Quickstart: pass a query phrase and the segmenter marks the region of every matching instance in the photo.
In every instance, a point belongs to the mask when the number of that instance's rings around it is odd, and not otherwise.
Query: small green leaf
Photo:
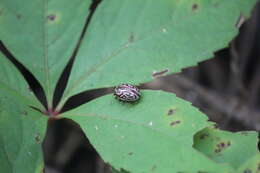
[[[200,130],[212,124],[208,122],[206,117],[189,103],[178,98],[172,94],[160,91],[142,91],[142,97],[140,101],[136,103],[124,103],[117,100],[111,95],[102,97],[69,112],[65,113],[62,117],[70,118],[78,123],[99,153],[105,161],[110,163],[114,167],[119,170],[121,168],[133,173],[138,173],[142,172],[147,173],[153,172],[164,173],[172,173],[180,171],[189,172],[207,171],[224,173],[233,170],[226,165],[215,163],[201,154],[192,147],[193,143],[193,135]]]
[[[206,128],[201,131],[195,135],[194,140],[194,148],[195,148],[206,155],[211,159],[217,162],[222,163],[226,163],[230,164],[233,168],[237,168],[246,161],[257,153],[258,153],[257,145],[258,143],[258,136],[257,132],[245,132],[247,131],[242,132],[234,133],[211,128]]]
[[[17,97],[10,94],[8,90],[6,90],[0,86],[0,150],[1,172],[6,173],[40,173],[43,169],[43,159],[42,155],[41,144],[45,134],[46,123],[47,121],[47,117],[36,111],[30,108],[26,105],[27,101],[21,97]]]
[[[34,106],[38,108],[42,108],[39,102],[30,90],[30,88],[17,69],[0,53],[0,102],[0,162],[1,160],[0,172],[7,173],[40,173],[43,168],[43,160],[41,147],[41,143],[44,137],[47,119],[47,117],[29,107],[30,106]]]

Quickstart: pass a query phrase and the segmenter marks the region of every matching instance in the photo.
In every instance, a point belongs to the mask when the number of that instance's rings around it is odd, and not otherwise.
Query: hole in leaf
[[[192,5],[192,10],[194,11],[198,9],[198,3],[197,5],[196,3]]]
[[[50,15],[48,15],[47,18],[48,20],[53,21],[56,19],[56,15],[52,14]]]

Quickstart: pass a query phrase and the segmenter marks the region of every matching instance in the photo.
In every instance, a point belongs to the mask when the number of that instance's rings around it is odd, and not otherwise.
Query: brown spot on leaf
[[[227,146],[230,146],[231,144],[229,140],[227,143]]]
[[[222,149],[218,148],[214,150],[216,154],[217,153],[221,152],[221,150]]]
[[[22,15],[20,14],[18,14],[16,15],[17,19],[21,19]]]
[[[21,112],[21,114],[26,116],[27,114],[28,116],[28,112],[24,110],[24,111]]]
[[[47,18],[49,21],[54,21],[56,19],[56,15],[52,14],[50,15],[48,15]]]
[[[128,40],[131,44],[134,40],[134,36],[132,32],[129,37],[129,40]]]
[[[227,145],[223,142],[222,142],[218,144],[219,149],[220,148],[223,148]]]
[[[182,123],[181,122],[180,120],[179,120],[175,121],[174,121],[169,124],[172,126]]]
[[[129,152],[128,155],[131,155],[129,156],[133,155],[133,152]]]
[[[176,111],[176,109],[169,109],[168,113],[166,114],[169,116],[174,115]]]
[[[227,147],[229,147],[231,144],[229,140],[228,142],[224,143],[226,142],[221,142],[216,145],[215,153],[216,151],[216,153],[220,152]]]
[[[198,9],[198,3],[197,5],[196,3],[192,5],[192,10],[194,11]]]
[[[158,71],[154,71],[152,74],[152,75],[154,78],[162,76],[166,73],[169,72],[169,69],[165,69],[165,70]]]
[[[157,167],[158,166],[154,165],[151,170],[154,171]]]

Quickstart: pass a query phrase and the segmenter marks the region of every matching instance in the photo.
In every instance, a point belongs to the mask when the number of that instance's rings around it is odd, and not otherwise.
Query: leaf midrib
[[[52,98],[48,98],[52,96],[50,96],[51,91],[50,93],[51,88],[50,83],[50,73],[48,55],[48,40],[47,29],[48,29],[46,20],[48,9],[48,5],[47,0],[44,0],[43,3],[43,20],[42,24],[43,30],[43,40],[44,52],[43,50],[44,56],[44,68],[46,80],[46,92],[47,102],[48,106],[50,106]]]

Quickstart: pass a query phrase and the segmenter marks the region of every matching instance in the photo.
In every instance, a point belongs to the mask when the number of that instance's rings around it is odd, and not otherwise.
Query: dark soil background
[[[221,129],[232,131],[253,130],[260,131],[260,2],[254,10],[251,18],[244,22],[243,13],[238,23],[240,31],[236,38],[230,43],[229,47],[215,53],[215,57],[207,61],[199,63],[198,66],[185,69],[179,74],[158,77],[150,83],[142,84],[140,88],[149,89],[160,89],[171,92],[184,99],[189,101],[207,115],[209,116],[210,120],[216,122]],[[63,119],[59,120],[49,120],[47,133],[43,144],[43,148],[45,161],[45,173],[110,173],[110,167],[103,162],[77,124],[69,120]],[[111,89],[102,89],[89,92],[74,99],[78,101],[95,99],[98,96],[111,92]],[[73,100],[67,107],[73,107]]]

